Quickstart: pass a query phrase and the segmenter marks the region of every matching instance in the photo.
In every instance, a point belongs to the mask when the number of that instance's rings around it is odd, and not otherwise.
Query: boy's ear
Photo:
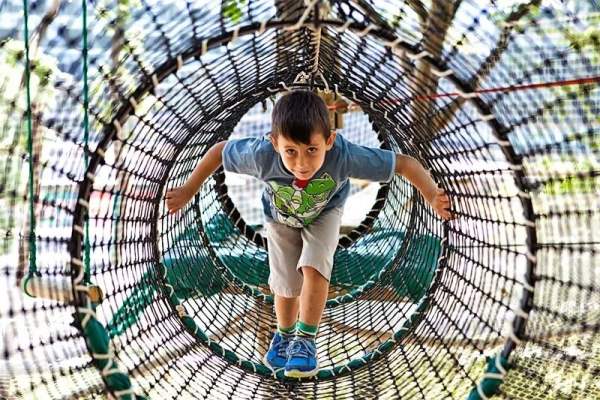
[[[336,138],[336,132],[335,130],[331,130],[330,135],[326,142],[326,147],[327,145],[328,150],[332,148]]]
[[[275,151],[278,152],[277,139],[277,137],[270,133],[269,138]]]

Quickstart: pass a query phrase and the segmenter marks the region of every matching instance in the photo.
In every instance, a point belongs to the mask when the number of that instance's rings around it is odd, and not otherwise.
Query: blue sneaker
[[[289,345],[287,351],[288,358],[285,364],[284,376],[289,377],[298,378],[311,377],[317,374],[319,369],[318,362],[316,356],[316,346],[314,340],[312,339],[301,337],[296,337]]]
[[[279,332],[276,332],[273,337],[270,347],[268,351],[263,358],[263,363],[268,367],[274,372],[276,372],[276,370],[284,368],[287,360],[287,355],[286,351],[289,344],[293,336],[289,335],[289,336],[280,334]]]

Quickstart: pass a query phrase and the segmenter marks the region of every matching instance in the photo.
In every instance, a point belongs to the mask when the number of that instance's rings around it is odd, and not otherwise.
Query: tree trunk
[[[468,84],[472,91],[479,90],[482,81],[486,79],[497,64],[508,47],[510,41],[510,37],[514,29],[513,23],[518,21],[528,13],[531,7],[538,6],[542,0],[533,0],[526,4],[522,4],[514,11],[510,14],[504,22],[506,24],[503,28],[499,38],[495,46],[486,59],[481,65],[474,77]],[[466,101],[464,97],[459,97],[440,110],[430,119],[433,133],[435,134],[445,128],[453,119],[456,113]]]
[[[427,19],[421,21],[422,37],[422,48],[430,53],[432,59],[436,60],[440,59],[447,33],[461,0],[454,1],[432,1],[432,5],[427,15]],[[413,96],[429,96],[437,93],[438,83],[438,78],[432,73],[432,65],[422,59],[415,62],[415,72],[410,83],[410,91]],[[429,114],[432,107],[432,103],[427,100],[422,102],[412,101],[410,121],[411,119],[413,126],[420,126],[419,121],[424,121]],[[432,137],[437,133],[433,131],[419,132],[427,137]]]
[[[431,9],[428,13],[419,1],[410,1],[409,4],[421,19],[421,25],[423,37],[424,47],[432,56],[435,61],[440,59],[447,32],[458,9],[460,0],[454,4],[434,1]],[[508,47],[511,35],[514,29],[513,23],[518,21],[529,13],[530,9],[540,5],[541,0],[532,0],[527,3],[520,5],[505,19],[501,34],[492,51],[479,68],[474,77],[467,85],[473,91],[478,90],[481,84],[497,64]],[[456,112],[464,105],[465,99],[461,97],[456,99],[430,116],[432,109],[432,100],[427,99],[422,102],[412,101],[412,123],[418,126],[418,122],[427,119],[430,129],[424,134],[429,138],[433,138],[452,121]],[[411,83],[411,93],[416,96],[430,96],[437,92],[439,78],[432,73],[431,66],[422,61],[417,61],[414,79]],[[441,16],[438,22],[431,20],[437,15]]]

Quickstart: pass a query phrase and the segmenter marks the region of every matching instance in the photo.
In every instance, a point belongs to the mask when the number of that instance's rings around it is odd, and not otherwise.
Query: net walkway
[[[600,7],[596,2],[361,0],[96,1],[0,1],[0,335],[0,398],[243,399],[600,399],[600,272],[598,264],[600,213]],[[316,343],[321,370],[314,379],[294,380],[275,374],[261,363],[276,323],[268,283],[267,242],[258,200],[263,184],[247,177],[216,171],[182,212],[167,214],[163,194],[184,182],[202,155],[215,143],[229,138],[268,135],[273,103],[280,94],[293,89],[315,90],[327,100],[338,131],[352,142],[389,149],[418,158],[450,196],[457,220],[442,222],[410,183],[399,176],[383,185],[354,180],[336,253],[329,295]]]

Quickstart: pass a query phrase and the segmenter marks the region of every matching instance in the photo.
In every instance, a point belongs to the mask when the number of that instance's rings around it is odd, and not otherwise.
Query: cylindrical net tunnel
[[[587,399],[600,398],[600,271],[596,257],[598,252],[600,149],[600,8],[595,2],[511,1],[327,0],[121,1],[10,1],[0,2],[0,170],[0,292],[0,398],[37,398],[376,399]],[[164,192],[182,184],[211,145],[226,139],[269,134],[272,105],[281,94],[295,89],[314,90],[327,100],[338,132],[354,143],[389,149],[418,159],[450,196],[455,219],[444,223],[409,182],[398,175],[387,185],[352,179],[351,194],[345,208],[328,299],[317,339],[320,372],[313,380],[293,380],[274,373],[261,363],[276,324],[268,281],[267,241],[259,198],[264,184],[252,178],[217,170],[183,211],[167,213]]]

